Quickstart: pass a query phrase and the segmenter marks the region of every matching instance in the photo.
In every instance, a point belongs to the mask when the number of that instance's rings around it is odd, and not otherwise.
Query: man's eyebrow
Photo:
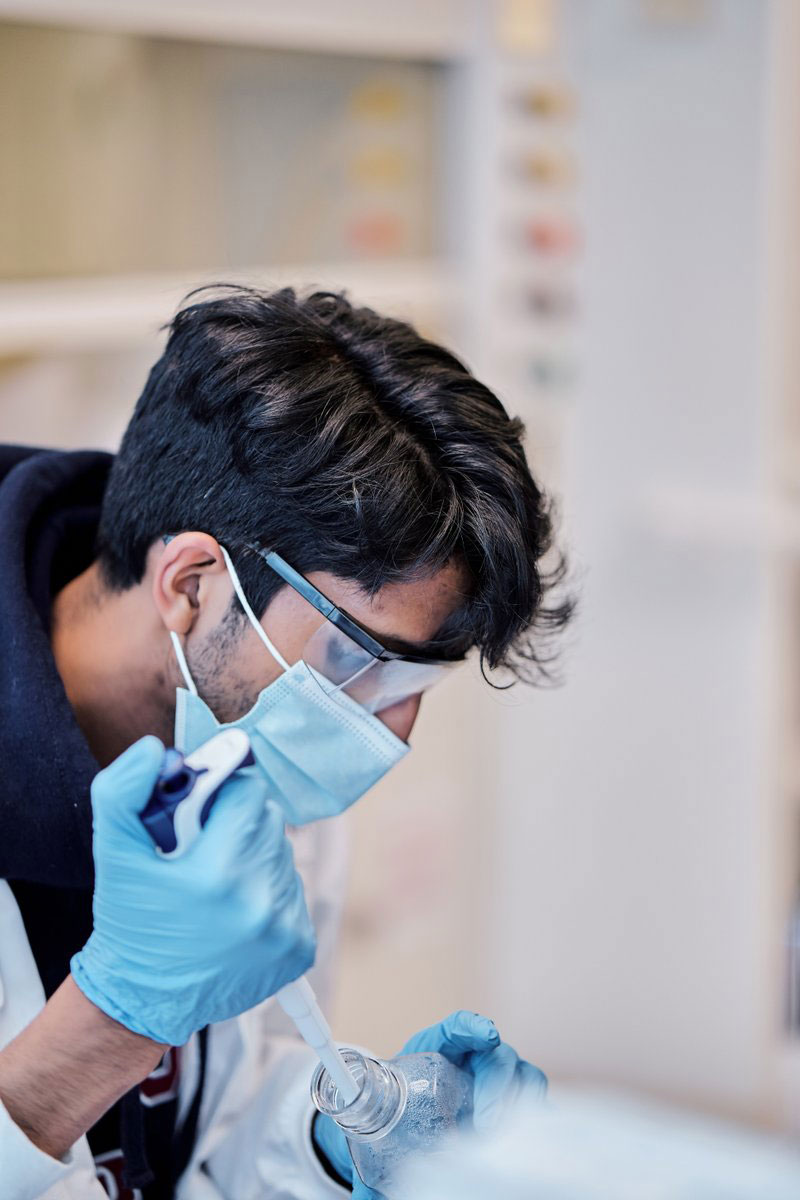
[[[398,653],[411,655],[425,653],[428,647],[433,644],[433,638],[423,642],[410,642],[400,636],[389,633],[380,633],[354,617],[345,609],[340,607],[339,610],[350,620],[387,650]]]

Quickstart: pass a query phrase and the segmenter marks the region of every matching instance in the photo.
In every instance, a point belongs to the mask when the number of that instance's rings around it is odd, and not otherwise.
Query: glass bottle
[[[352,1049],[343,1049],[342,1053],[360,1091],[351,1103],[345,1104],[334,1081],[320,1063],[310,1084],[312,1100],[319,1111],[333,1119],[346,1135],[355,1167],[363,1182],[369,1187],[386,1194],[397,1169],[408,1156],[434,1152],[444,1134],[471,1120],[473,1101],[473,1078],[435,1051],[402,1055],[387,1061],[366,1056]]]

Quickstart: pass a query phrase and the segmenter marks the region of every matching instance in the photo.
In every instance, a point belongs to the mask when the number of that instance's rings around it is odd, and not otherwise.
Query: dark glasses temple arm
[[[257,551],[274,572],[310,603],[323,615],[329,619],[338,610],[332,602],[302,575],[292,567],[275,552]]]
[[[375,658],[387,655],[384,647],[344,613],[309,581],[276,553],[253,547],[256,551],[274,572],[305,599],[318,611]]]

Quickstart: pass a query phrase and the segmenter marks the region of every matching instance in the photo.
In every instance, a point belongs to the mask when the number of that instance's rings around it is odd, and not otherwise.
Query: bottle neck
[[[321,1063],[312,1078],[311,1095],[316,1108],[323,1114],[331,1117],[350,1139],[364,1141],[375,1140],[384,1136],[398,1123],[405,1109],[407,1094],[405,1079],[390,1063],[362,1055],[357,1051],[344,1048],[341,1052],[359,1089],[358,1096],[349,1104],[345,1104],[334,1081]]]

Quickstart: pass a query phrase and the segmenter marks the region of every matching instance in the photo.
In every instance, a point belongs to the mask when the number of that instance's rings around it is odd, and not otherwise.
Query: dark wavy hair
[[[569,620],[570,599],[548,595],[564,576],[563,557],[546,573],[541,562],[552,546],[550,503],[529,472],[522,445],[523,427],[453,354],[419,335],[410,325],[352,305],[343,293],[317,292],[303,296],[288,288],[271,293],[227,284],[191,293],[171,324],[165,352],[152,369],[122,441],[104,496],[98,539],[99,561],[108,587],[126,590],[142,580],[149,546],[162,535],[188,529],[207,531],[230,550],[253,608],[260,616],[281,583],[246,546],[254,543],[275,549],[300,571],[326,570],[374,594],[385,584],[430,574],[455,558],[467,565],[471,592],[429,648],[450,656],[478,646],[483,666],[508,668],[515,676],[535,681],[546,675],[554,653],[550,636]]]

